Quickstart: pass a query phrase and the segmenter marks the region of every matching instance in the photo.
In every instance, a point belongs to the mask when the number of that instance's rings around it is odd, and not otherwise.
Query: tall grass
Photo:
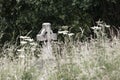
[[[78,41],[74,41],[73,39],[67,38],[66,38],[64,43],[62,42],[55,42],[51,44],[52,50],[51,49],[52,55],[51,53],[52,57],[46,58],[44,58],[48,52],[47,48],[43,50],[45,47],[41,46],[37,43],[36,44],[33,40],[29,40],[27,37],[28,42],[21,42],[21,44],[19,47],[14,45],[7,44],[3,47],[1,52],[2,56],[0,59],[0,80],[120,80],[120,75],[119,77],[120,71],[120,39],[116,37],[111,41],[106,37],[101,37],[103,38],[91,39],[89,42],[87,41],[82,42]]]

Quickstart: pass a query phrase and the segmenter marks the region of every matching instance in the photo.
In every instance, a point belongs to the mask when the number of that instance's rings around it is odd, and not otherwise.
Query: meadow
[[[93,39],[92,37],[89,41],[76,41],[72,38],[74,37],[65,37],[65,41],[64,42],[60,41],[55,41],[50,43],[52,44],[47,47],[46,45],[41,46],[40,44],[29,37],[25,36],[21,36],[21,44],[18,46],[8,43],[7,43],[1,48],[0,67],[0,80],[120,80],[120,75],[119,77],[120,71],[120,41],[119,37],[115,36],[111,39],[107,38],[104,34],[98,31],[96,34],[97,34],[97,38]]]

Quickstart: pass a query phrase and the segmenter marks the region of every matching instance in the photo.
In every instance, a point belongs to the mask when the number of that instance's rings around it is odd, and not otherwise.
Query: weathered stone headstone
[[[51,24],[49,23],[43,23],[42,25],[42,29],[40,31],[37,35],[37,41],[42,41],[46,43],[44,44],[43,45],[43,50],[42,48],[43,58],[45,58],[46,59],[54,57],[52,56],[52,52],[51,41],[56,40],[57,40],[57,34],[53,33],[53,31],[51,29]]]
[[[53,33],[53,31],[51,29],[51,24],[49,23],[43,23],[42,25],[42,29],[40,31],[37,35],[37,41],[47,41],[48,42],[52,40],[57,40],[57,34]]]

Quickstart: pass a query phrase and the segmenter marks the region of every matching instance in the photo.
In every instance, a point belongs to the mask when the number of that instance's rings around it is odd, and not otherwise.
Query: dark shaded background
[[[32,32],[28,35],[31,36],[33,38],[35,38],[37,33],[38,33],[41,28],[42,23],[45,22],[49,22],[52,24],[52,28],[55,32],[62,27],[59,26],[68,25],[69,27],[70,30],[71,28],[71,32],[78,33],[80,32],[79,26],[80,27],[85,30],[84,35],[85,36],[90,36],[91,32],[90,27],[97,24],[95,22],[99,20],[99,19],[102,20],[108,24],[109,24],[112,26],[114,26],[119,29],[120,21],[120,0],[0,0],[0,34],[1,36],[0,43],[3,43],[7,41],[12,41],[12,42],[16,41],[16,38],[21,35],[26,35],[27,33],[31,31]]]

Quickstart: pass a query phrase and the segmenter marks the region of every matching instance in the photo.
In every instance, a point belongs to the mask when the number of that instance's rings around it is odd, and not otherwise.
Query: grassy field
[[[18,47],[14,45],[7,44],[3,47],[1,52],[2,56],[0,59],[0,80],[120,80],[120,75],[119,77],[120,71],[120,41],[118,38],[114,38],[111,42],[109,39],[105,38],[106,39],[93,39],[90,41],[89,42],[85,41],[85,42],[66,40],[66,42],[65,43],[55,42],[51,44],[51,48],[43,46],[43,47],[38,44],[39,43],[32,42],[32,40],[28,42],[21,42],[21,45]]]
[[[111,39],[107,38],[105,33],[104,32],[104,31],[106,29],[102,28],[106,26],[108,28],[111,26],[104,24],[104,25],[100,24],[97,24],[102,27],[101,28],[97,26],[93,27],[96,38],[92,38],[88,41],[75,41],[71,35],[70,33],[67,37],[66,31],[64,31],[64,42],[60,41],[55,41],[50,44],[42,43],[45,44],[41,46],[41,45],[29,37],[25,36],[20,36],[20,45],[18,46],[8,43],[7,43],[1,48],[0,53],[0,80],[120,80],[120,75],[119,77],[120,71],[120,41],[119,37],[114,36],[110,34],[112,36]]]

